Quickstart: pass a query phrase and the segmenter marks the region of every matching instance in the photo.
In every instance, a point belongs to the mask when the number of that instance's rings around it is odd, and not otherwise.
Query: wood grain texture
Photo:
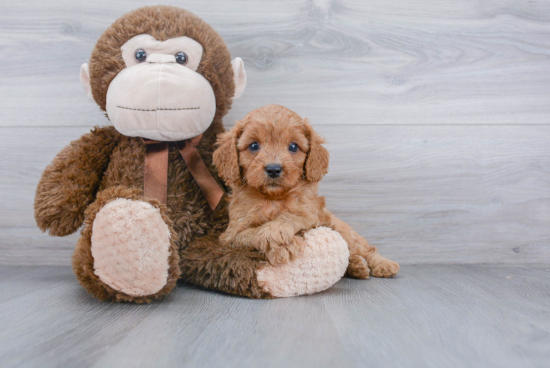
[[[180,0],[164,2],[192,10],[214,26],[228,43],[232,55],[243,57],[249,76],[248,89],[228,117],[228,122],[239,119],[252,109],[270,103],[279,103],[307,115],[317,115],[319,124],[546,124],[550,110],[550,4],[546,1],[482,0],[396,2],[352,0],[284,1],[235,1],[219,0],[204,2]],[[26,0],[22,2],[4,0],[0,6],[0,46],[3,52],[0,67],[0,126],[91,126],[103,115],[84,95],[78,81],[80,65],[88,60],[97,38],[120,15],[151,2],[99,0],[92,2]]]
[[[505,263],[550,262],[550,168],[549,154],[550,126],[534,126],[527,128],[520,126],[320,126],[316,129],[330,142],[326,145],[331,155],[329,174],[321,181],[320,192],[326,197],[329,209],[380,248],[384,254],[403,263]],[[42,171],[61,147],[85,132],[88,128],[72,127],[48,128],[0,128],[8,138],[0,150],[0,155],[11,159],[0,162],[0,170],[11,175],[0,178],[0,217],[1,226],[0,264],[68,264],[75,240],[50,238],[36,229],[32,209],[35,188]],[[13,152],[24,144],[29,148]]]
[[[550,3],[546,1],[478,0],[398,2],[350,0],[276,1],[215,0],[206,2],[185,0],[163,2],[190,9],[215,27],[225,39],[233,56],[243,56],[249,77],[247,90],[224,121],[230,125],[249,111],[267,103],[281,103],[308,117],[327,140],[332,156],[331,171],[320,186],[330,208],[391,257],[403,263],[513,263],[550,262],[550,125]],[[87,61],[98,37],[120,15],[151,2],[99,0],[92,2],[26,0],[0,2],[0,133],[4,139],[0,149],[0,263],[68,265],[76,236],[66,239],[51,239],[36,230],[32,212],[35,187],[42,171],[60,149],[96,125],[108,124],[107,118],[83,93],[78,78],[80,64]]]
[[[172,367],[176,366],[205,367],[403,367],[541,368],[550,365],[550,268],[546,266],[450,265],[404,266],[397,279],[343,280],[327,291],[313,296],[271,300],[251,300],[183,286],[177,287],[166,299],[150,305],[138,305],[98,302],[80,288],[68,267],[0,267],[0,366],[5,367],[51,367],[68,366],[91,367]]]

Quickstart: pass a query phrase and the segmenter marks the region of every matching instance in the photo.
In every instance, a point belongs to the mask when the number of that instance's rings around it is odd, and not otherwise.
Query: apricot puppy
[[[213,159],[219,174],[233,190],[229,210],[230,221],[227,229],[220,237],[221,243],[231,247],[254,247],[265,254],[271,264],[284,264],[300,254],[305,244],[302,235],[307,231],[318,226],[326,226],[339,232],[349,245],[350,255],[347,276],[366,279],[371,275],[378,277],[392,277],[400,270],[398,264],[381,256],[368,242],[345,223],[334,216],[326,209],[324,197],[318,196],[318,183],[328,171],[329,153],[321,144],[325,142],[312,128],[308,121],[287,108],[277,105],[268,105],[250,112],[230,130],[218,136],[218,149],[214,152]]]

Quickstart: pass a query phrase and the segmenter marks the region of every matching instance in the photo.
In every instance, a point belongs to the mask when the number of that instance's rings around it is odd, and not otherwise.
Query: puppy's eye
[[[251,143],[248,147],[248,148],[251,152],[255,152],[259,150],[260,146],[258,142],[255,142]]]
[[[147,57],[147,53],[145,50],[141,49],[137,49],[134,54],[135,59],[139,62],[143,62],[145,61]]]
[[[297,152],[298,150],[298,146],[297,144],[293,142],[292,144],[291,142],[288,148],[290,152]]]
[[[178,64],[183,65],[187,64],[188,60],[187,54],[184,52],[179,52],[174,55]]]

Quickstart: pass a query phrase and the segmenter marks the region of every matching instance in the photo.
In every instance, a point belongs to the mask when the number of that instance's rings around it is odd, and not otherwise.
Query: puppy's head
[[[214,153],[213,160],[219,174],[231,187],[246,185],[265,195],[272,196],[281,195],[297,185],[302,180],[317,182],[321,180],[328,170],[329,155],[326,149],[320,145],[325,142],[312,128],[306,119],[300,118],[297,114],[282,106],[276,105],[267,105],[249,113],[229,131],[221,134],[218,138],[218,148]]]

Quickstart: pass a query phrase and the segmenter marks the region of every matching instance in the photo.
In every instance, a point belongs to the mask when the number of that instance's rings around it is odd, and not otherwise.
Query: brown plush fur
[[[45,170],[39,183],[36,193],[34,206],[37,225],[43,231],[49,230],[50,234],[56,236],[66,236],[76,231],[84,220],[84,213],[86,209],[94,199],[104,172],[108,165],[110,156],[120,137],[119,133],[112,128],[96,128],[62,150],[55,159]]]
[[[44,231],[49,230],[51,235],[62,236],[75,232],[84,220],[85,224],[73,261],[73,267],[81,284],[92,294],[103,300],[146,302],[168,293],[175,284],[174,280],[180,272],[173,267],[177,258],[170,258],[169,284],[154,296],[137,298],[118,293],[102,283],[94,274],[90,248],[91,225],[96,214],[103,205],[116,196],[120,198],[138,198],[158,206],[157,202],[142,197],[145,148],[141,139],[123,136],[112,127],[98,127],[66,147],[45,170],[38,185],[35,201],[35,216],[38,226]],[[198,150],[206,165],[217,181],[221,183],[212,164],[212,155],[217,134],[223,132],[222,118],[228,112],[235,89],[229,51],[222,39],[209,25],[188,11],[174,7],[153,6],[139,9],[125,15],[115,22],[99,39],[90,59],[91,86],[94,98],[101,108],[105,111],[105,98],[110,81],[125,67],[119,47],[135,35],[148,34],[162,41],[170,37],[189,36],[203,45],[204,52],[197,70],[211,83],[216,99],[216,113],[211,125],[205,133]],[[225,252],[226,257],[210,252],[212,245],[205,245],[204,241],[193,243],[197,238],[212,234],[215,239],[228,226],[227,201],[222,199],[215,211],[211,209],[176,148],[170,144],[167,206],[160,211],[172,230],[173,246],[178,250],[184,270],[182,279],[227,292],[266,298],[255,284],[255,272],[264,260],[252,250],[249,254]],[[237,278],[219,281],[229,273]]]
[[[267,264],[266,257],[252,247],[229,248],[219,243],[219,234],[214,233],[193,242],[181,252],[181,259],[180,266],[182,274],[182,279],[202,287],[257,299],[270,299],[274,297],[263,290],[258,283],[255,273]]]
[[[254,247],[263,253],[272,264],[288,263],[292,257],[299,256],[304,246],[303,233],[317,226],[327,226],[339,231],[350,247],[350,263],[347,275],[359,278],[368,278],[369,274],[380,277],[391,277],[399,271],[398,263],[383,258],[368,242],[326,209],[324,197],[317,196],[318,183],[328,170],[329,154],[321,145],[324,141],[312,128],[306,119],[302,120],[297,114],[279,105],[269,105],[253,111],[235,125],[232,130],[221,135],[218,140],[219,147],[214,154],[214,162],[220,174],[232,186],[232,198],[229,208],[230,224],[220,238],[222,245],[235,248]],[[283,168],[280,177],[272,178],[267,175],[265,167],[270,164],[278,164]],[[299,146],[297,152],[291,152],[288,147],[293,142]],[[259,145],[259,150],[250,150],[253,143]]]

